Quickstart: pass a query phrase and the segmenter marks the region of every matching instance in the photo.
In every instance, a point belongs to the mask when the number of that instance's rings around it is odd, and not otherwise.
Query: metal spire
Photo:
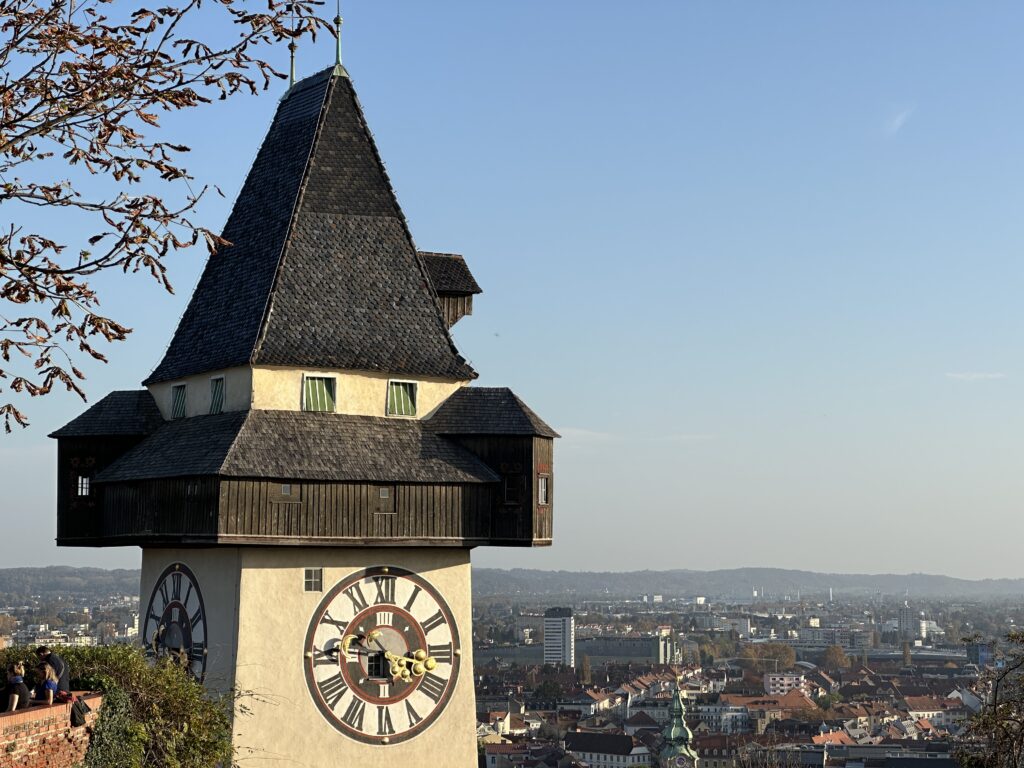
[[[290,61],[289,89],[296,83],[296,60],[295,55],[297,46],[294,37],[289,41]],[[293,4],[289,4],[289,8],[292,13],[292,32],[294,36],[296,23]]]
[[[340,0],[337,0],[337,9],[334,21],[336,32],[336,60],[333,75],[347,77],[349,76],[342,62],[342,44],[341,35],[343,20],[340,8]]]

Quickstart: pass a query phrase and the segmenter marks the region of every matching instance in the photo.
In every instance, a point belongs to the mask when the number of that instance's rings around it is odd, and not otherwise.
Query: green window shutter
[[[176,385],[172,387],[172,410],[171,414],[173,420],[185,417],[186,413],[186,385]]]
[[[304,411],[335,412],[335,379],[327,377],[307,377],[305,380]]]
[[[217,414],[222,413],[223,409],[224,391],[224,385],[225,383],[223,378],[215,378],[211,380],[211,397],[210,414]]]
[[[412,382],[389,382],[387,409],[387,414],[395,416],[416,416],[416,384]]]

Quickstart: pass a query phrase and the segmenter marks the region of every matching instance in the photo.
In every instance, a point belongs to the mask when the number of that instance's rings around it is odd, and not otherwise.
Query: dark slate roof
[[[508,388],[462,387],[439,407],[426,423],[428,427],[439,434],[530,435],[555,438],[560,436]]]
[[[419,255],[423,262],[433,287],[438,294],[479,294],[483,292],[471,273],[462,255],[420,251]]]
[[[627,735],[587,732],[570,732],[565,735],[566,749],[574,753],[585,752],[616,755],[630,755],[633,749],[633,738]]]
[[[326,70],[296,84],[282,101],[222,234],[232,244],[211,257],[163,359],[145,383],[170,380],[197,373],[248,363],[286,366],[338,368],[467,380],[476,375],[453,344],[349,79]]]
[[[471,453],[427,429],[417,420],[301,412],[251,410],[188,418],[169,422],[97,476],[99,482],[134,480],[178,476],[215,475],[232,477],[361,482],[473,483],[498,481],[498,476]]]
[[[113,391],[73,420],[49,435],[53,438],[96,436],[136,436],[149,434],[155,431],[163,421],[157,406],[148,390]]]

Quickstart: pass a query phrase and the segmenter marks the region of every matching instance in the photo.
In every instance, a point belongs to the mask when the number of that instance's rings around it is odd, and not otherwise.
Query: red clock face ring
[[[421,577],[397,567],[380,566],[360,571],[342,580],[325,595],[313,616],[306,637],[304,660],[306,683],[316,708],[340,733],[365,743],[383,745],[399,743],[418,735],[437,719],[451,697],[458,674],[460,654],[458,633],[451,610],[434,588]]]

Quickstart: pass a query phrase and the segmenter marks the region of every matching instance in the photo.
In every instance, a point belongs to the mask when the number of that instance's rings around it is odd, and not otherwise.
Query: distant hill
[[[826,596],[830,587],[836,596],[873,594],[900,595],[905,593],[912,597],[1021,597],[1024,593],[1024,579],[968,580],[930,574],[881,574],[877,575],[835,574],[772,568],[742,568],[706,571],[686,570],[613,572],[584,572],[473,568],[473,593],[478,597],[509,595],[561,595],[595,598],[603,596],[627,597],[653,593],[671,597],[691,597],[700,595],[712,598],[749,599],[754,588],[765,591],[769,597],[796,596],[798,591],[806,598]]]
[[[770,568],[740,568],[708,571],[686,570],[611,572],[585,572],[473,568],[473,592],[478,598],[509,595],[572,596],[577,598],[628,597],[654,593],[670,598],[703,595],[713,599],[750,599],[753,588],[767,592],[768,597],[796,596],[798,590],[806,598],[823,597],[832,588],[836,597],[881,593],[892,596],[906,594],[912,597],[1017,598],[1024,596],[1024,579],[968,580],[930,574],[837,574]],[[0,569],[0,599],[31,595],[48,596],[58,595],[96,597],[138,594],[140,571],[131,569],[76,568],[64,566]]]
[[[88,597],[103,598],[115,595],[137,595],[139,590],[140,571],[125,569],[78,568],[63,566],[8,568],[0,569],[0,594],[5,600],[32,595],[47,597],[61,595],[73,597]]]

